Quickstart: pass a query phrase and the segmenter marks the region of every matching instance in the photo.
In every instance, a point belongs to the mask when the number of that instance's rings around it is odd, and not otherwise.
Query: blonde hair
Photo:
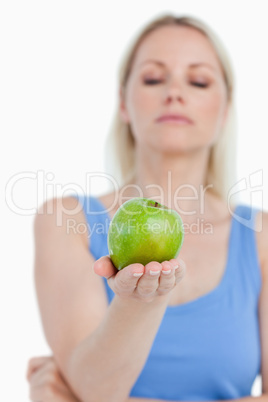
[[[208,165],[207,184],[212,184],[212,190],[223,199],[227,198],[228,191],[234,182],[236,177],[236,115],[234,105],[234,76],[229,57],[222,43],[215,33],[203,22],[194,17],[188,16],[177,17],[173,15],[169,14],[158,17],[145,26],[138,35],[134,38],[133,42],[124,55],[119,68],[119,81],[120,89],[123,93],[130,73],[134,58],[139,46],[145,37],[151,32],[160,27],[169,25],[176,26],[184,26],[196,29],[206,36],[213,46],[222,67],[226,86],[229,106],[229,112],[222,132],[217,142],[212,146]],[[105,153],[106,169],[108,173],[113,175],[120,187],[130,181],[135,176],[135,141],[129,124],[125,123],[121,118],[119,112],[119,99],[118,104],[106,142],[105,147]]]

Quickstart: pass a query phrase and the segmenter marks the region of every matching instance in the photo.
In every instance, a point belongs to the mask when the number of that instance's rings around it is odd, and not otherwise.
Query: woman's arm
[[[52,400],[56,402],[80,402],[71,392],[67,385],[62,378],[53,356],[43,356],[30,359],[27,371],[27,379],[30,384],[30,394],[29,392],[30,399],[34,401],[38,400],[43,401]],[[268,394],[264,394],[258,397],[250,396],[228,401],[225,402],[253,402],[258,400],[258,402],[268,402]],[[168,402],[163,400],[131,397],[130,397],[124,402]]]
[[[143,304],[134,300],[124,300],[116,295],[111,303],[110,308],[100,326],[74,349],[68,365],[65,369],[65,372],[74,389],[84,402],[90,402],[105,401],[114,402],[125,402],[129,394],[145,363],[154,339],[164,314],[167,304],[167,299],[160,302],[154,302]]]
[[[83,210],[71,215],[67,212],[75,209],[78,203],[73,197],[62,200],[53,200],[45,204],[43,213],[37,215],[35,222],[36,253],[35,260],[35,278],[37,295],[44,329],[47,341],[53,352],[57,364],[64,378],[77,398],[83,402],[95,402],[108,401],[125,402],[145,363],[168,303],[170,291],[184,274],[178,269],[175,274],[173,269],[171,275],[152,276],[148,274],[149,269],[163,269],[161,264],[152,262],[145,267],[146,271],[141,279],[133,276],[133,269],[141,269],[140,264],[133,264],[116,273],[114,283],[118,289],[129,291],[139,290],[141,298],[115,296],[109,307],[102,278],[95,274],[92,268],[94,260],[88,249],[88,236],[81,229],[81,224],[86,225]],[[114,269],[108,257],[99,260],[98,269],[112,273]],[[161,287],[166,294],[154,296]],[[150,302],[144,300],[150,292],[152,296]],[[80,229],[75,233],[73,221]],[[68,230],[71,218],[72,230]]]
[[[44,401],[65,402],[80,402],[73,394],[68,386],[62,377],[60,372],[53,357],[54,356],[43,356],[39,357],[36,357],[29,360],[26,377],[28,381],[30,386],[29,393],[29,397],[31,401]]]
[[[39,357],[35,357],[29,360],[26,377],[30,385],[29,396],[32,401],[43,401],[52,400],[56,402],[80,402],[72,393],[70,389],[63,379],[57,366],[53,356],[43,356]],[[124,402],[166,402],[161,400],[130,397]]]

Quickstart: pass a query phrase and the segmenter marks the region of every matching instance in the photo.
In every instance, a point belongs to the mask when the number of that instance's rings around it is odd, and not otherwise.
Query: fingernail
[[[174,269],[178,269],[179,267],[179,265],[177,263],[174,267]]]
[[[133,276],[136,277],[140,277],[144,274],[142,273],[133,273]]]
[[[154,271],[150,270],[149,273],[150,271],[150,275],[155,276],[159,274],[160,273],[160,269],[159,271]]]
[[[171,273],[171,269],[169,270],[162,270],[162,274],[165,274],[166,275]]]

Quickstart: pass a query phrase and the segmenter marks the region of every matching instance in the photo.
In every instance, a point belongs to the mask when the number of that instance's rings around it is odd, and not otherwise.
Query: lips
[[[155,121],[160,122],[164,122],[168,121],[182,123],[187,124],[191,124],[194,122],[186,116],[177,114],[167,114],[162,116],[161,116]]]

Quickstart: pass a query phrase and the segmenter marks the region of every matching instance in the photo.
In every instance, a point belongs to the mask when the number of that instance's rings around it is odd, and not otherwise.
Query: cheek
[[[148,116],[150,109],[153,108],[150,97],[142,88],[138,87],[137,83],[133,82],[129,82],[127,94],[126,103],[129,119],[131,123],[131,129],[134,137],[138,142],[144,129],[144,125],[146,125],[146,119]]]
[[[194,101],[195,103],[197,118],[198,122],[202,125],[214,127],[221,123],[223,117],[223,113],[225,104],[225,96],[224,92],[220,89],[216,89],[206,94],[202,97],[196,97]]]
[[[137,114],[141,118],[149,112],[152,111],[156,111],[157,105],[158,100],[156,95],[156,91],[141,84],[138,79],[134,79],[129,81],[128,102],[128,110],[131,110],[132,117],[134,117],[134,119]]]
[[[148,112],[153,111],[155,112],[157,110],[158,100],[157,96],[156,95],[156,91],[149,91],[145,89],[139,88],[134,91],[133,97],[133,101],[135,106],[141,115],[148,114]]]
[[[157,98],[142,88],[138,88],[134,86],[129,88],[130,90],[128,94],[127,105],[129,116],[131,123],[132,130],[135,137],[139,136],[143,131],[147,129],[147,125],[149,124],[150,118],[152,119],[158,111],[159,107],[157,103]]]

